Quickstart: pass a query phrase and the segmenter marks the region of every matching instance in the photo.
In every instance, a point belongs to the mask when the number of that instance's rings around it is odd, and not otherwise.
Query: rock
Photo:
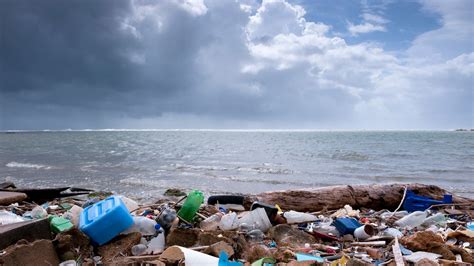
[[[131,247],[139,243],[140,242],[141,234],[137,232],[134,232],[126,235],[120,235],[115,238],[109,243],[105,245],[98,248],[98,253],[102,258],[102,262],[106,263],[112,261],[116,257],[121,254],[127,255],[125,254],[131,254]]]
[[[58,265],[60,261],[59,260],[57,255],[53,244],[51,240],[41,239],[43,240],[37,240],[32,243],[22,244],[16,244],[9,247],[5,250],[5,254],[0,255],[0,265],[43,265],[47,266],[52,265]]]
[[[439,187],[433,185],[415,184],[389,184],[357,185],[353,186],[345,185],[316,188],[292,190],[267,192],[259,194],[255,196],[248,196],[246,203],[256,199],[269,204],[278,204],[282,209],[306,212],[320,211],[326,209],[338,209],[342,208],[347,204],[351,206],[356,210],[362,207],[376,210],[387,209],[395,209],[401,201],[405,186],[419,195],[430,197],[436,199],[442,199],[444,194],[449,193]],[[453,203],[470,203],[474,204],[474,199],[469,199],[453,195]]]
[[[438,266],[440,265],[436,262],[427,258],[424,258],[415,263],[415,266]]]
[[[51,232],[49,222],[47,218],[44,219],[36,220],[22,222],[11,224],[4,225],[0,226],[0,250],[5,248],[15,243],[20,239],[24,239],[30,242],[41,239],[51,240]]]
[[[214,256],[219,257],[219,256],[222,250],[223,251],[229,256],[227,257],[232,257],[234,254],[234,249],[227,243],[223,241],[221,241],[211,245],[206,249],[203,252],[210,255]]]
[[[171,196],[180,197],[188,195],[183,191],[181,189],[175,188],[170,188],[166,190],[163,195],[166,196]]]
[[[197,243],[199,234],[200,234],[200,230],[198,229],[194,229],[176,228],[170,232],[166,238],[166,242],[167,246],[173,246],[175,245],[185,247],[189,247],[193,246]]]
[[[286,224],[282,224],[272,227],[269,231],[268,236],[276,241],[279,246],[288,246],[299,247],[307,243],[315,243],[316,241],[314,237],[298,229]]]
[[[93,253],[93,248],[90,243],[90,239],[82,232],[76,228],[72,229],[57,235],[53,242],[55,244],[57,253],[62,261],[69,260],[71,259],[76,260],[78,257],[85,258],[91,257]]]
[[[0,191],[0,205],[9,205],[13,203],[22,201],[26,199],[27,197],[27,195],[25,193],[13,192],[4,191]]]
[[[400,243],[410,250],[419,251],[426,251],[428,247],[426,246],[430,243],[436,243],[443,244],[444,242],[442,237],[436,234],[431,231],[422,231],[409,236],[403,237],[400,239]]]

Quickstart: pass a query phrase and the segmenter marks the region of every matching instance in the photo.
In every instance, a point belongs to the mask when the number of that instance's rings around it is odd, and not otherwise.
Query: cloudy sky
[[[448,129],[462,127],[474,127],[474,49],[473,40],[474,0],[450,0],[351,1],[341,0],[105,0],[101,1],[91,0],[1,0],[0,5],[0,129],[163,128],[300,128],[323,129]]]

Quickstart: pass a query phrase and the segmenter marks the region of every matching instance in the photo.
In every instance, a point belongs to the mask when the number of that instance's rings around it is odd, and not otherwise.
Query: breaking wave
[[[24,163],[14,162],[10,162],[6,164],[6,167],[15,168],[21,168],[38,169],[44,169],[48,170],[53,168],[52,167],[47,165],[38,164]]]

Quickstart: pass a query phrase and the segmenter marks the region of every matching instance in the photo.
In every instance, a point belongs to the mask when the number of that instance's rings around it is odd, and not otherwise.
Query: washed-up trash
[[[39,219],[47,217],[48,213],[47,212],[43,207],[38,205],[39,206],[34,207],[30,214],[30,216],[34,219]]]
[[[287,223],[291,224],[298,223],[303,223],[315,221],[319,218],[316,216],[311,214],[293,211],[288,211],[283,213],[284,218],[286,219]]]
[[[352,234],[353,234],[356,229],[362,225],[355,219],[353,218],[337,218],[334,223],[335,226],[341,235]]]
[[[25,221],[25,219],[11,212],[3,210],[0,210],[0,225],[4,225],[8,224],[21,222]]]
[[[362,226],[355,229],[354,232],[354,236],[358,239],[364,240],[367,239],[375,234],[375,229],[372,225],[368,224],[366,224]]]
[[[416,263],[421,260],[423,259],[427,259],[436,261],[438,258],[442,257],[441,255],[434,253],[419,251],[411,254],[412,255],[403,256],[405,260],[406,260],[409,262]]]
[[[338,210],[330,216],[333,217],[337,218],[344,217],[358,217],[360,213],[360,211],[359,210],[355,210],[349,205],[345,205],[344,208]]]
[[[203,230],[208,231],[212,231],[217,230],[218,226],[219,228],[219,223],[221,220],[224,214],[220,212],[219,212],[217,213],[216,213],[207,218],[200,223],[200,228]]]
[[[158,234],[156,237],[152,238],[148,244],[147,254],[157,254],[163,251],[165,247],[165,233],[163,229],[161,228],[159,224],[156,224],[155,229]]]
[[[58,233],[66,231],[74,227],[74,226],[69,220],[62,217],[54,216],[50,216],[49,218],[51,229],[54,233]]]
[[[231,261],[230,262],[229,257],[227,253],[223,251],[222,250],[219,256],[219,259],[218,266],[243,266],[243,264],[239,262]]]
[[[430,206],[440,204],[447,204],[452,203],[452,195],[447,195],[449,194],[444,195],[444,197],[442,201],[432,199],[427,197],[416,195],[413,191],[409,190],[407,190],[405,199],[403,203],[403,208],[409,212],[420,211],[424,211],[430,207]]]
[[[215,257],[196,251],[184,247],[178,246],[173,246],[168,248],[160,255],[160,259],[166,261],[173,263],[179,262],[179,261],[183,262],[187,266],[193,266],[214,265],[218,265],[219,259]]]
[[[137,202],[127,197],[123,196],[119,196],[120,198],[127,208],[129,212],[131,212],[137,210],[139,206]]]
[[[402,228],[414,228],[421,225],[425,220],[427,217],[427,212],[425,211],[415,211],[395,222],[396,225]]]
[[[238,228],[239,224],[237,217],[237,214],[234,212],[233,212],[223,215],[219,223],[219,228],[224,231],[231,230]]]
[[[423,221],[422,226],[427,227],[431,226],[432,225],[441,226],[445,226],[446,225],[448,220],[446,216],[442,213],[439,212],[435,214],[429,217],[428,217]]]
[[[79,220],[80,216],[84,209],[76,205],[73,205],[70,209],[63,214],[62,217],[69,220],[77,227],[79,226]]]
[[[383,235],[388,236],[394,237],[395,238],[399,238],[403,236],[403,233],[399,230],[395,228],[388,228],[383,231]]]
[[[166,204],[163,207],[156,219],[156,222],[161,225],[167,235],[170,229],[177,219],[177,214],[175,210]]]
[[[134,221],[128,210],[119,197],[115,196],[112,196],[102,201],[98,202],[91,206],[85,208],[80,217],[80,230],[90,237],[94,242],[100,245],[104,244],[109,241],[123,231],[133,225]]]
[[[252,211],[258,208],[263,208],[265,211],[268,217],[268,218],[272,224],[275,224],[276,217],[278,213],[278,208],[277,208],[273,205],[266,204],[261,202],[254,202],[251,206],[250,210],[252,210]]]
[[[59,264],[59,266],[76,266],[77,264],[78,263],[74,260],[66,260],[68,261],[64,261]]]
[[[321,263],[325,262],[324,261],[324,259],[322,257],[310,255],[311,254],[297,253],[296,252],[296,257],[297,261],[315,261]]]
[[[177,214],[179,218],[185,221],[185,222],[192,223],[193,220],[196,214],[204,200],[204,197],[201,191],[193,190],[188,195],[183,205]]]
[[[133,216],[133,225],[121,233],[124,234],[128,234],[132,232],[137,232],[141,233],[142,236],[151,236],[156,234],[156,231],[155,226],[157,225],[156,221],[153,220],[142,216]]]
[[[247,213],[241,218],[238,221],[239,225],[241,223],[245,223],[249,225],[254,225],[256,229],[260,229],[262,232],[266,232],[272,225],[270,221],[264,208],[257,208]]]
[[[272,265],[276,263],[276,260],[274,258],[266,257],[264,258],[262,258],[252,263],[251,266],[257,266]]]
[[[145,254],[148,248],[145,244],[140,243],[132,247],[131,251],[132,255],[137,256],[144,254]]]

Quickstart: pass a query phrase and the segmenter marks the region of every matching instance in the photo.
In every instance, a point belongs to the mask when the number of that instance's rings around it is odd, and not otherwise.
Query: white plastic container
[[[394,223],[402,228],[408,227],[409,228],[414,228],[421,225],[425,220],[427,217],[427,212],[425,211],[416,211],[412,213],[405,216],[399,220],[398,220]]]
[[[220,229],[225,231],[230,230],[236,229],[238,227],[239,223],[237,218],[237,214],[235,212],[231,212],[233,213],[230,213],[223,215],[218,225]]]
[[[133,216],[133,219],[134,223],[131,227],[121,233],[124,234],[128,234],[134,232],[139,232],[143,235],[141,236],[146,236],[155,235],[156,231],[155,226],[157,224],[154,220],[141,216]]]
[[[157,236],[150,240],[149,244],[148,242],[148,247],[146,251],[147,254],[157,254],[165,250],[165,234],[163,229],[161,227],[158,231],[157,229],[158,234]]]
[[[78,227],[79,225],[79,219],[81,214],[83,210],[83,208],[76,205],[73,205],[69,210],[62,215],[62,217],[69,220],[73,223],[75,227]]]
[[[221,220],[223,216],[223,213],[219,212],[212,215],[206,219],[201,222],[200,227],[202,230],[207,231],[215,231],[218,227]]]
[[[286,220],[288,224],[301,223],[316,221],[318,219],[317,216],[311,214],[293,211],[286,211],[288,212],[284,212],[283,215]]]
[[[357,239],[364,240],[374,235],[375,234],[375,230],[374,227],[368,224],[366,224],[362,226],[355,229],[354,234],[354,235]]]
[[[238,220],[238,224],[245,223],[249,225],[254,225],[256,229],[260,229],[261,231],[265,233],[268,229],[272,227],[272,225],[268,217],[264,208],[257,208],[250,212],[249,212],[244,216]]]

